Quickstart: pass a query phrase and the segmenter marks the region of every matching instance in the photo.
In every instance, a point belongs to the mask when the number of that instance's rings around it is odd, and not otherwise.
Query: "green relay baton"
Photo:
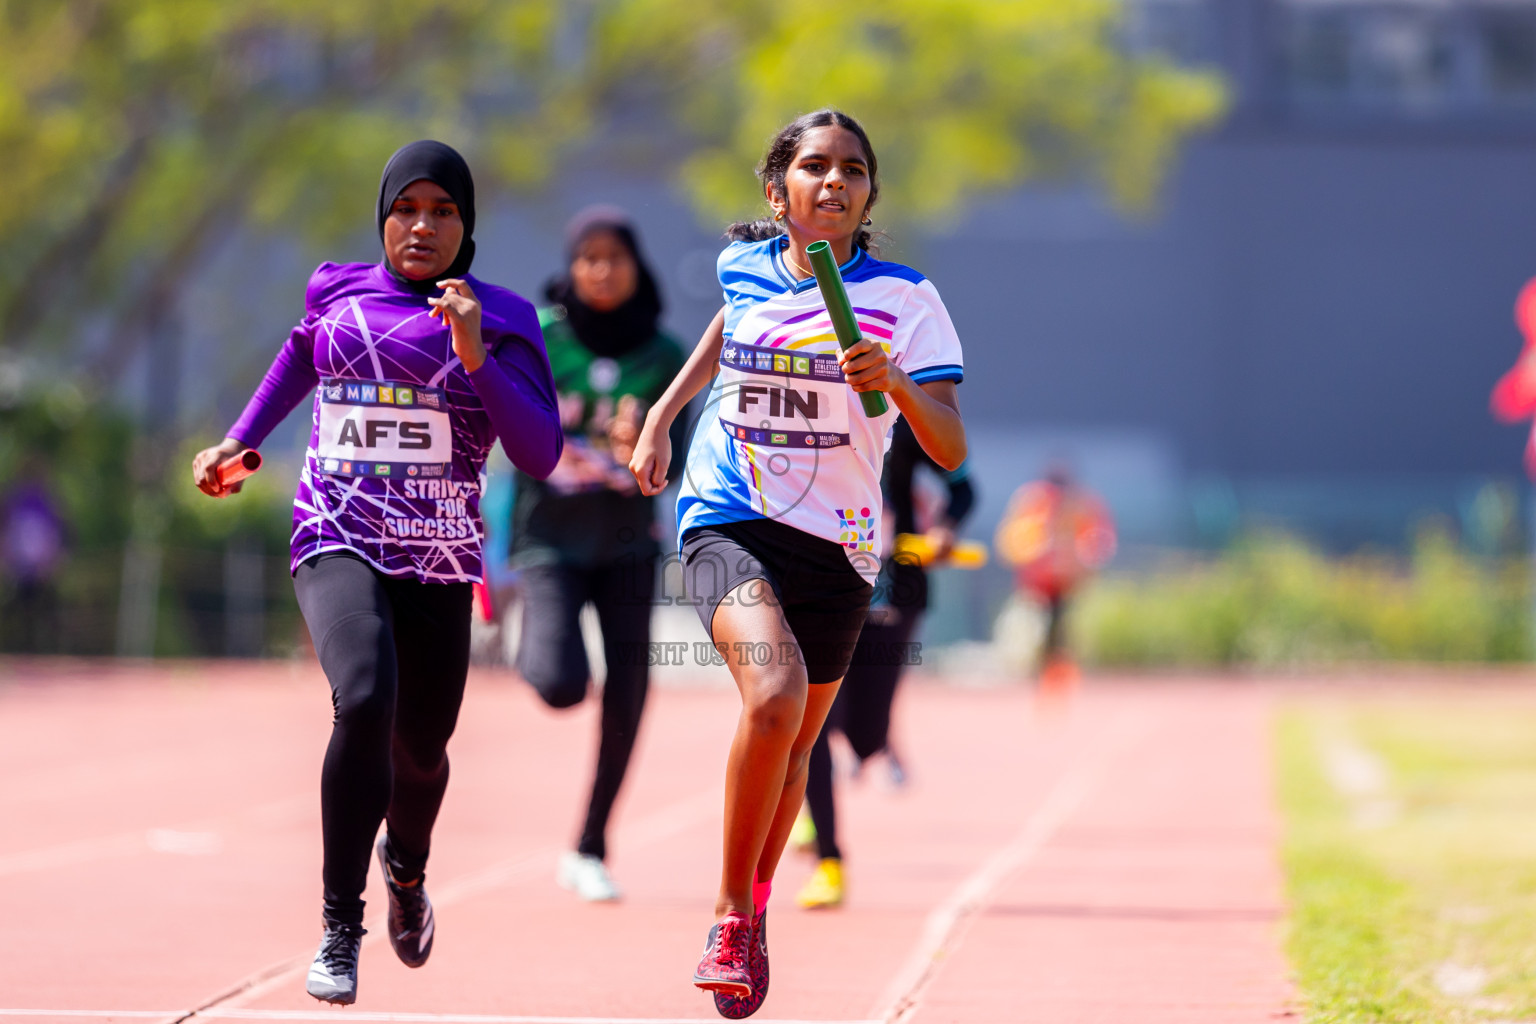
[[[840,347],[845,350],[863,338],[828,240],[820,240],[808,244],[806,250]],[[877,391],[868,391],[858,393],[866,416],[877,417],[887,412],[888,407],[883,394]]]

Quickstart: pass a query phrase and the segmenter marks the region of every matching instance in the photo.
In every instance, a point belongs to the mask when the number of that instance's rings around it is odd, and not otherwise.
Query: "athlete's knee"
[[[800,731],[805,707],[805,687],[802,681],[798,687],[792,678],[754,686],[749,689],[750,696],[745,700],[744,715],[754,733],[791,741]]]
[[[531,685],[546,704],[558,709],[571,707],[581,702],[586,696],[590,672],[584,650],[580,645],[567,642],[550,643],[549,638],[525,637],[516,662],[519,674]]]
[[[785,740],[791,740],[799,726],[800,717],[803,713],[803,702],[797,701],[787,695],[776,695],[753,703],[746,708],[747,721],[753,732],[761,736]]]
[[[335,682],[332,692],[334,723],[353,729],[386,732],[391,726],[395,709],[393,687],[381,678],[377,664],[358,664],[343,678]]]
[[[319,641],[318,654],[332,688],[333,711],[335,722],[361,725],[389,725],[394,709],[394,688],[391,640],[386,624],[380,616],[371,613],[351,615],[336,623]]]
[[[448,758],[446,752],[446,737],[403,737],[396,733],[392,749],[393,760],[397,774],[420,779],[431,778],[446,772],[448,767]]]
[[[394,708],[393,696],[383,687],[375,685],[352,685],[338,692],[333,690],[333,719],[335,723],[349,728],[373,731],[389,729],[392,720]]]
[[[563,668],[524,670],[522,674],[544,702],[552,708],[563,709],[577,705],[586,697],[589,679],[586,667],[582,666],[580,673]]]

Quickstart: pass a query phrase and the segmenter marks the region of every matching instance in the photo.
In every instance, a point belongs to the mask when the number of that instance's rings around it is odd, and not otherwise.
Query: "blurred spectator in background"
[[[35,462],[26,466],[0,508],[0,554],[10,586],[4,608],[5,640],[7,648],[24,653],[41,653],[56,650],[59,629],[58,600],[54,579],[65,553],[66,532],[64,523],[51,496],[44,469]]]
[[[606,664],[597,765],[586,815],[576,849],[561,858],[558,882],[589,902],[615,900],[620,895],[606,868],[606,831],[612,807],[627,770],[647,692],[651,609],[658,544],[653,499],[641,494],[627,466],[648,407],[666,390],[686,358],[678,340],[658,327],[663,305],[653,275],[642,257],[634,227],[623,210],[599,206],[580,212],[567,228],[567,266],[546,285],[540,320],[554,376],[566,443],[559,462],[546,481],[515,473],[510,563],[517,571],[523,614],[516,668],[550,707],[569,708],[586,698],[591,671],[580,628],[580,611],[590,601],[596,608]]]
[[[1112,518],[1099,497],[1076,483],[1065,463],[1051,466],[1044,479],[1023,485],[1013,494],[996,533],[994,545],[1001,560],[1015,568],[1018,593],[1040,605],[1048,618],[1038,665],[1042,684],[1053,687],[1072,683],[1078,672],[1066,648],[1064,621],[1068,600],[1079,585],[1112,557],[1117,543]]]
[[[1517,298],[1515,306],[1515,320],[1524,338],[1522,352],[1514,367],[1505,373],[1496,384],[1490,399],[1490,408],[1494,415],[1504,422],[1511,423],[1536,416],[1536,278],[1525,285]],[[1536,422],[1533,422],[1532,433],[1525,452],[1526,470],[1536,479]]]

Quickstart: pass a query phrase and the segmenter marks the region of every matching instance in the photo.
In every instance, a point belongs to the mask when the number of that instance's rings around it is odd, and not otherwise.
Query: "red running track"
[[[416,972],[397,963],[377,925],[364,945],[358,1004],[343,1010],[320,1005],[303,993],[303,973],[319,936],[318,772],[328,728],[329,694],[314,664],[95,666],[0,663],[0,881],[6,892],[0,942],[0,1024],[125,1020],[397,1021],[492,1024],[717,1020],[708,997],[688,984],[709,920],[718,871],[721,777],[738,701],[730,689],[656,688],[611,841],[611,866],[627,897],[620,905],[584,905],[553,885],[554,862],[577,828],[595,742],[595,706],[552,713],[511,675],[476,673],[451,751],[454,768],[427,881],[438,912],[433,960]],[[1269,694],[1247,684],[1089,684],[1065,709],[1041,715],[1023,688],[954,688],[921,681],[903,691],[898,730],[913,782],[899,793],[873,779],[841,790],[849,901],[838,911],[802,912],[791,901],[812,863],[787,853],[773,906],[773,989],[756,1021],[1222,1022],[1262,1022],[1286,1013],[1291,996],[1278,943],[1282,914],[1270,777]],[[383,905],[375,876],[368,894],[373,913]]]

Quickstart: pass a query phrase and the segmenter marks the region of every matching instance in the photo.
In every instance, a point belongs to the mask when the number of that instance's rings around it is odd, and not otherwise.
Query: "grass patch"
[[[1288,947],[1309,1021],[1324,1022],[1462,1022],[1536,1019],[1536,703],[1481,695],[1453,702],[1430,699],[1298,705],[1285,711],[1278,725],[1279,787],[1286,828],[1284,859],[1291,914]]]
[[[1420,535],[1408,560],[1368,554],[1331,559],[1298,539],[1276,534],[1253,534],[1215,558],[1173,561],[1138,575],[1109,575],[1088,586],[1072,617],[1075,649],[1090,663],[1108,666],[1269,666],[1324,665],[1354,661],[1505,662],[1531,659],[1530,574],[1523,560],[1477,558],[1442,532],[1427,530]]]

